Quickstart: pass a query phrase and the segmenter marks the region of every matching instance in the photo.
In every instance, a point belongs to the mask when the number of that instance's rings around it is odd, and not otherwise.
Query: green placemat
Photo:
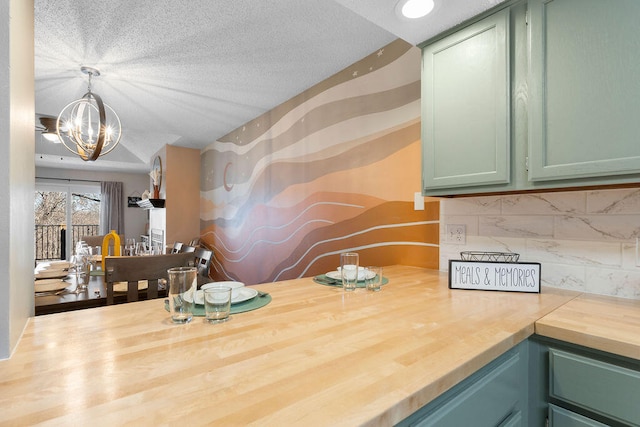
[[[90,272],[90,276],[104,276],[104,271],[100,270],[93,270]]]
[[[252,299],[239,303],[231,305],[230,314],[236,314],[254,310],[265,306],[271,302],[272,298],[269,294],[262,296],[258,295]],[[204,317],[204,306],[202,305],[194,304],[193,315],[195,316]],[[169,302],[165,298],[164,302],[165,310],[169,312]]]
[[[333,279],[329,277],[324,274],[313,277],[314,282],[327,286],[342,287],[342,284],[340,280]],[[359,288],[365,288],[366,286],[365,281],[358,281],[356,287]],[[384,285],[388,283],[388,279],[383,276],[381,285]]]

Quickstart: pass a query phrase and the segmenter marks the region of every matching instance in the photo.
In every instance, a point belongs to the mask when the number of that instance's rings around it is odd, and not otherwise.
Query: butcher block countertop
[[[633,300],[587,294],[582,294],[552,312],[535,323],[535,330],[537,334],[608,352],[640,360],[640,300]]]
[[[47,315],[31,318],[12,358],[0,362],[0,425],[172,425],[346,426],[367,425],[390,425],[399,422],[469,375],[534,333],[534,323],[541,318],[541,333],[546,334],[553,328],[591,334],[592,329],[568,326],[562,318],[575,319],[582,307],[594,315],[594,304],[603,313],[609,312],[598,299],[591,300],[574,292],[543,288],[542,294],[449,290],[445,273],[411,267],[385,267],[384,275],[390,280],[378,294],[361,289],[347,294],[340,288],[321,285],[308,278],[259,285],[255,288],[271,294],[273,301],[258,310],[233,315],[228,323],[209,325],[198,316],[188,325],[172,325],[162,299]],[[623,305],[611,323],[618,330],[618,322],[638,322],[638,304]],[[633,337],[637,357],[638,333]],[[627,353],[625,345],[614,347]]]

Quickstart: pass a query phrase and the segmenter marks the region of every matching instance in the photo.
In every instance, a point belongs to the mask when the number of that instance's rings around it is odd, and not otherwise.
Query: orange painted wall
[[[189,148],[166,145],[165,180],[167,199],[166,217],[167,227],[165,236],[167,245],[177,241],[187,243],[199,235],[199,227],[197,219],[194,215],[194,207],[199,205],[198,190],[198,185],[200,173],[199,160],[199,150]]]
[[[347,250],[360,252],[361,264],[406,264],[438,269],[439,201],[427,198],[425,211],[414,211],[413,196],[421,187],[420,100],[420,50],[398,40],[232,132],[211,145],[201,153],[200,206],[200,230],[202,243],[215,251],[210,274],[215,280],[232,279],[251,284],[320,274],[336,268],[339,262],[339,253]]]

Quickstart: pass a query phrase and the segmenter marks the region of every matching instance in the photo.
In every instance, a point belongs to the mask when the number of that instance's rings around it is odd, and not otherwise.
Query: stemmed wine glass
[[[79,241],[76,245],[75,255],[72,258],[72,262],[76,278],[76,286],[75,293],[77,294],[83,291],[86,291],[88,287],[89,275],[89,271],[92,255],[92,249],[83,241]]]
[[[149,254],[152,255],[161,255],[162,253],[162,246],[160,243],[154,242],[153,242],[150,247],[149,250]]]
[[[126,241],[125,248],[124,246],[125,251],[124,255],[127,256],[131,256],[135,255],[136,245],[136,240],[133,238],[127,238]]]
[[[135,255],[139,256],[143,256],[148,254],[148,250],[146,245],[145,242],[137,242],[135,248]]]

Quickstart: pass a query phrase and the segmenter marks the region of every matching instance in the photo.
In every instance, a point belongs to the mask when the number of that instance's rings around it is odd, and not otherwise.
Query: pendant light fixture
[[[58,116],[56,124],[56,132],[60,140],[66,148],[86,161],[93,161],[111,151],[118,145],[121,135],[121,123],[119,117],[111,107],[103,103],[101,97],[91,91],[91,79],[100,75],[100,71],[92,67],[82,66],[81,72],[88,75],[88,91],[82,98],[72,102],[65,106]]]

